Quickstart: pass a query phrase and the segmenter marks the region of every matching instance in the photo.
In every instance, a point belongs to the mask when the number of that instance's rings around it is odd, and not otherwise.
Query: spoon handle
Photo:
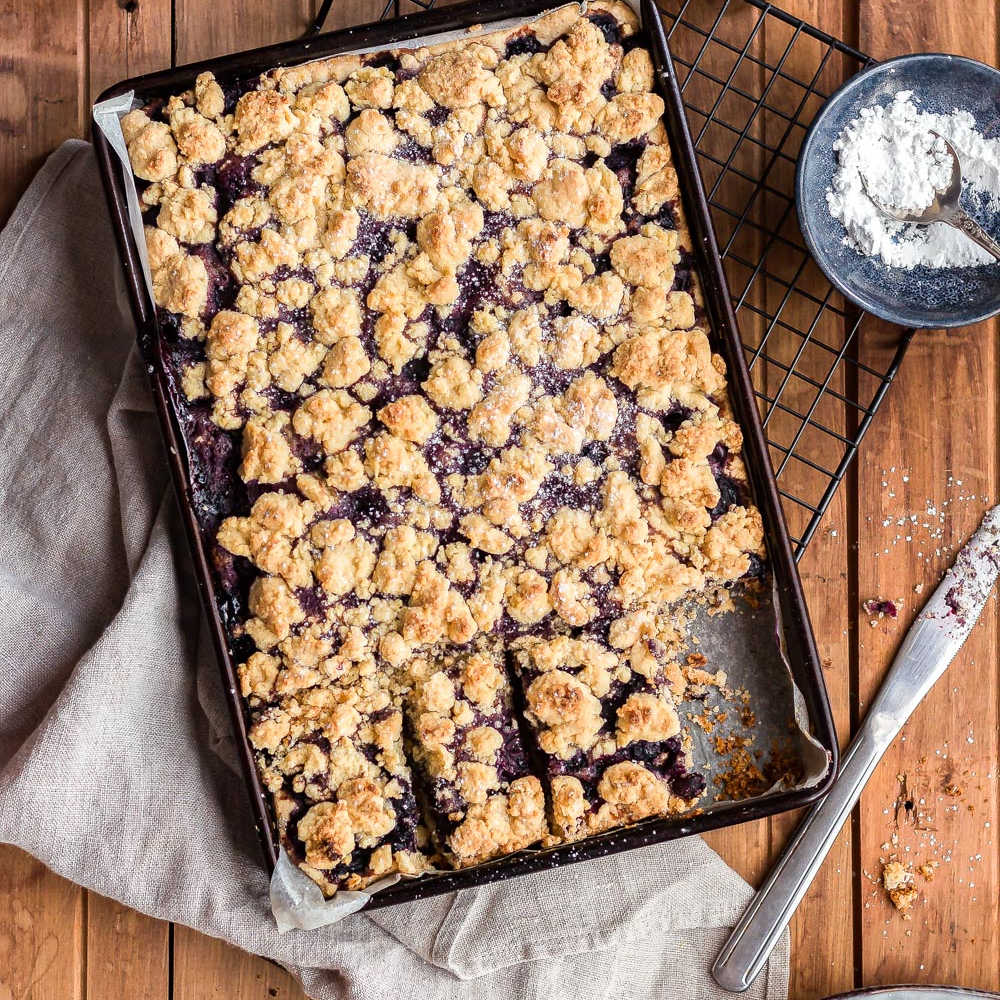
[[[970,239],[1000,261],[1000,244],[994,239],[972,218],[964,210],[958,210],[953,216],[941,218],[945,222],[964,233]]]

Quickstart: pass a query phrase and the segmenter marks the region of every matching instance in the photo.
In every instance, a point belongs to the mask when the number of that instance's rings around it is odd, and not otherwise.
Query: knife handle
[[[812,881],[880,759],[900,727],[895,720],[873,710],[843,756],[839,774],[829,793],[810,809],[776,864],[721,950],[711,971],[718,985],[731,992],[745,992],[761,970]]]

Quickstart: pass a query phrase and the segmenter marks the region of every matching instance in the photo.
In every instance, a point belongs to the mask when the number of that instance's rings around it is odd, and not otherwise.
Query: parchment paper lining
[[[756,720],[750,752],[762,750],[765,760],[772,747],[793,741],[801,760],[803,777],[794,789],[813,788],[826,774],[829,762],[826,750],[809,734],[809,719],[804,699],[793,678],[785,652],[777,594],[773,583],[770,593],[762,594],[755,608],[738,599],[732,612],[712,616],[696,606],[690,633],[700,641],[690,649],[707,657],[707,671],[725,670],[729,689],[746,689]],[[270,902],[279,930],[311,929],[333,923],[364,907],[371,895],[399,881],[400,875],[387,876],[362,891],[340,890],[331,900],[324,899],[318,886],[296,866],[282,849],[271,879]],[[699,806],[706,813],[726,806],[713,779],[726,763],[713,748],[716,740],[732,734],[749,735],[730,705],[722,705],[720,693],[710,689],[704,700],[684,702],[680,707],[682,720],[692,739],[693,768],[707,777],[709,784]],[[150,298],[152,290],[139,201],[120,124],[121,117],[141,104],[132,91],[93,106],[93,117],[118,157],[125,180],[130,222]],[[453,30],[401,42],[399,48],[417,48],[501,30],[511,30],[534,22],[545,13],[535,17],[507,19],[478,26],[476,31]],[[701,714],[707,705],[719,705],[729,718],[710,734],[686,720],[687,713]],[[337,55],[358,55],[388,49],[386,44],[354,49]],[[789,787],[779,782],[761,795],[741,802],[753,802]]]

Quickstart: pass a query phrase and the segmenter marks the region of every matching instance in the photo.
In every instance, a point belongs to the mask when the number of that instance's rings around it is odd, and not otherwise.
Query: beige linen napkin
[[[705,1000],[722,996],[707,972],[713,956],[748,899],[750,888],[697,837],[350,918],[321,930],[278,933],[269,909],[267,873],[262,866],[245,789],[237,772],[218,668],[208,642],[141,363],[132,349],[134,333],[91,147],[76,141],[66,143],[47,161],[0,238],[0,805],[0,840],[18,845],[70,880],[156,917],[186,924],[288,966],[316,998],[446,998],[474,991],[482,999],[635,997]],[[787,994],[787,936],[747,997],[784,998]]]

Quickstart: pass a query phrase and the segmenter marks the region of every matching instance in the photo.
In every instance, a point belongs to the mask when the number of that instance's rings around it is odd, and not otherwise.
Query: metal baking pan
[[[755,501],[762,514],[781,632],[779,637],[793,680],[803,698],[813,740],[827,755],[827,771],[809,787],[777,791],[743,802],[723,802],[685,816],[648,820],[559,847],[510,855],[470,869],[430,874],[398,883],[375,894],[368,905],[374,907],[434,895],[733,825],[806,805],[825,793],[837,771],[838,747],[823,677],[761,424],[676,77],[660,16],[651,0],[642,0],[642,29],[656,68],[657,88],[666,105],[664,119],[674,156],[714,348],[722,354],[729,370],[729,394],[744,435],[744,456]],[[127,206],[127,179],[102,129],[94,128],[94,142],[143,354],[195,565],[197,581],[223,675],[237,743],[266,862],[272,869],[278,858],[278,842],[269,799],[259,779],[248,737],[246,708],[240,695],[234,659],[224,630],[209,556],[211,540],[203,537],[196,514],[184,437],[170,395],[160,352],[154,305],[144,276]],[[368,48],[398,48],[417,38],[513,18],[532,18],[558,5],[549,0],[514,0],[501,6],[480,0],[244,52],[126,80],[103,92],[100,103],[133,92],[145,103],[190,88],[198,72],[209,71],[222,80],[249,79],[271,69]]]

